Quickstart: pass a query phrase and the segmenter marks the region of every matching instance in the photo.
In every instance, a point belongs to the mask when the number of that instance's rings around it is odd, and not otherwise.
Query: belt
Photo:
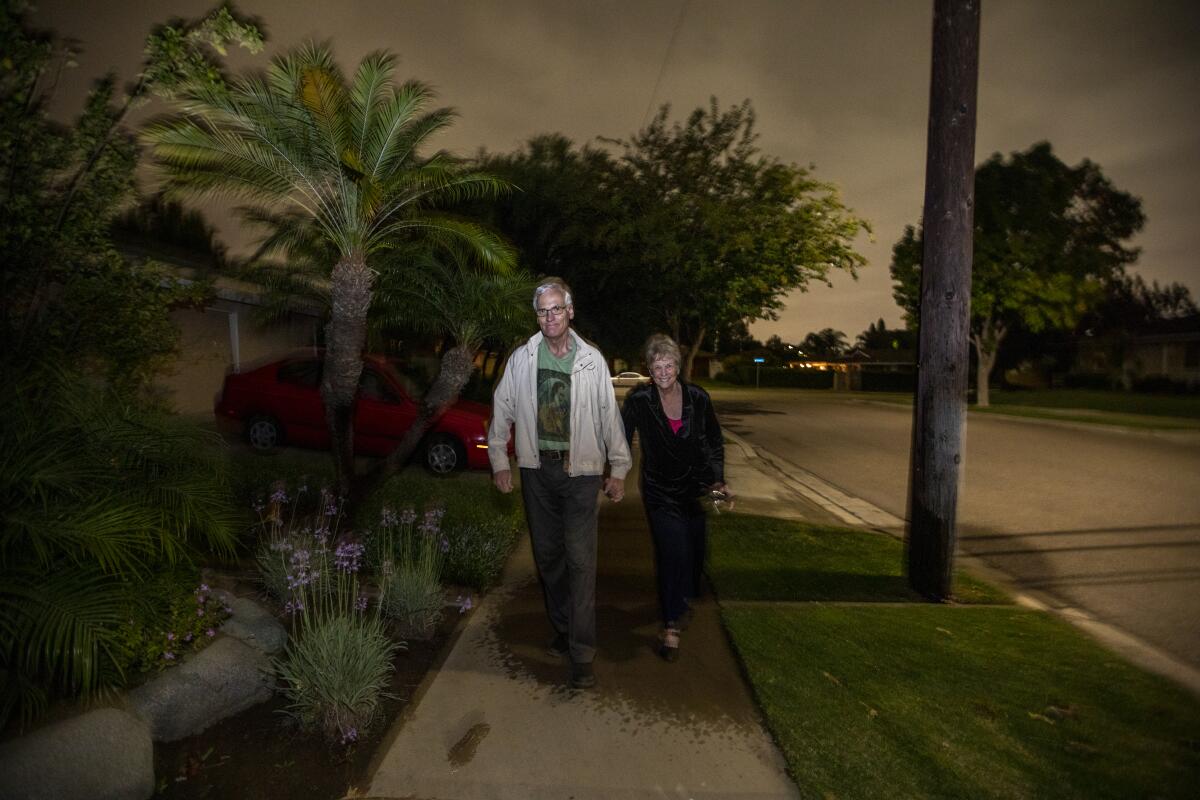
[[[563,460],[566,458],[568,451],[564,450],[552,449],[554,450],[539,450],[539,455],[541,459],[556,460]]]

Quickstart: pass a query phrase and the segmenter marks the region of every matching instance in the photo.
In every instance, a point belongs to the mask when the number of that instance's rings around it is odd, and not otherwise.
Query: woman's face
[[[666,391],[671,389],[677,381],[678,367],[674,359],[667,357],[662,357],[654,360],[650,367],[652,380],[661,391]]]

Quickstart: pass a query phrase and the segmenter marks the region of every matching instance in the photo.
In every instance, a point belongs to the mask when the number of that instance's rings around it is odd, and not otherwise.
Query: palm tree
[[[250,220],[279,213],[290,217],[301,240],[313,229],[337,257],[329,265],[331,315],[326,331],[326,360],[321,389],[330,431],[339,490],[348,495],[353,474],[353,409],[375,280],[374,262],[383,250],[416,243],[463,248],[487,268],[506,269],[513,261],[512,251],[499,237],[476,224],[447,215],[443,210],[455,202],[499,193],[507,187],[502,180],[473,170],[441,151],[424,157],[419,150],[455,118],[451,109],[425,110],[434,95],[422,82],[395,83],[395,56],[381,52],[367,56],[348,81],[326,46],[310,44],[275,58],[265,74],[252,74],[233,81],[191,85],[179,97],[180,114],[148,125],[145,134],[167,179],[167,191],[239,197],[256,204],[243,210]],[[275,246],[286,249],[290,236],[275,229]]]
[[[430,253],[416,261],[415,269],[402,276],[398,270],[384,270],[376,296],[377,310],[372,324],[382,330],[400,328],[448,339],[451,343],[443,349],[438,375],[422,399],[416,419],[392,453],[371,471],[358,489],[360,496],[368,493],[407,462],[431,426],[458,399],[474,368],[474,360],[486,340],[498,341],[506,345],[530,332],[530,303],[537,281],[526,272],[486,273],[473,268],[465,252],[451,251],[441,255]]]

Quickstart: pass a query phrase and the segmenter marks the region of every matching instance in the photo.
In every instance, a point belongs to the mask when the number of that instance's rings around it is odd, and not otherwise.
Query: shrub
[[[0,512],[5,543],[0,555],[0,727],[14,713],[25,724],[39,715],[53,696],[89,696],[122,683],[123,641],[129,618],[129,589],[172,564],[188,564],[204,550],[222,555],[232,553],[234,523],[221,464],[213,459],[213,439],[174,418],[119,400],[76,374],[31,372],[11,375],[0,386],[0,450],[5,456],[0,481]]]
[[[140,582],[125,584],[128,595],[128,621],[117,632],[116,664],[127,679],[133,675],[171,666],[178,663],[187,653],[201,649],[211,641],[220,625],[229,617],[229,609],[211,597],[209,586],[199,582],[198,570],[181,568],[165,571]]]
[[[395,621],[401,635],[407,638],[426,639],[432,636],[441,617],[444,600],[444,591],[441,584],[441,574],[448,541],[440,535],[441,509],[432,509],[426,512],[420,525],[414,529],[415,514],[410,511],[403,512],[392,520],[385,516],[381,524],[380,587],[381,605],[384,613]]]
[[[517,540],[517,532],[509,519],[494,519],[469,521],[446,525],[444,535],[449,544],[442,573],[443,582],[474,588],[482,591],[496,584],[506,561]]]
[[[351,744],[378,718],[380,701],[384,698],[393,655],[402,646],[388,637],[381,619],[376,614],[325,614],[317,611],[301,612],[306,621],[302,624],[299,636],[290,643],[283,658],[276,661],[276,669],[284,684],[283,693],[289,702],[287,711],[303,728],[320,730],[328,741]]]
[[[274,662],[289,701],[288,712],[305,728],[318,728],[329,741],[350,744],[375,720],[391,668],[391,658],[400,645],[389,638],[379,614],[379,603],[371,613],[369,599],[358,583],[366,545],[346,535],[337,538],[340,514],[332,497],[322,490],[314,514],[300,517],[288,515],[288,498],[283,488],[275,488],[263,522],[271,529],[266,550],[260,553],[260,565],[265,564],[264,583],[286,594],[285,610],[293,619],[293,638],[283,656]]]

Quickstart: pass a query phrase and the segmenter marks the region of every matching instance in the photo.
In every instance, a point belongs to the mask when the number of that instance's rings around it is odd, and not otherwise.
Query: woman
[[[659,653],[668,662],[678,659],[681,623],[689,613],[688,598],[697,597],[705,557],[706,521],[699,499],[712,491],[725,498],[731,495],[724,481],[723,436],[708,394],[703,388],[679,381],[680,349],[670,337],[655,333],[645,344],[645,360],[651,371],[652,383],[633,388],[624,401],[622,413],[627,439],[632,440],[635,431],[639,433],[642,453],[641,491],[655,546],[658,591],[663,623]]]

